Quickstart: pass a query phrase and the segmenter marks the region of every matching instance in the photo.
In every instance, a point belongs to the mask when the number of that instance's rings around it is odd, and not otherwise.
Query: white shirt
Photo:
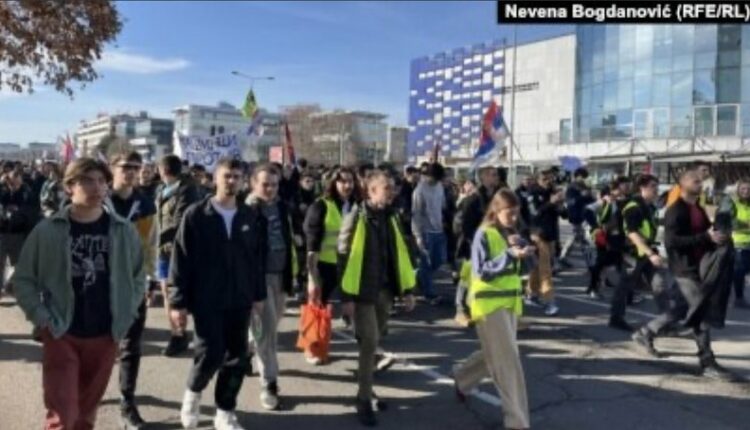
[[[233,219],[237,212],[236,208],[231,209],[227,209],[222,207],[216,203],[212,198],[210,202],[213,207],[222,217],[224,221],[227,232],[227,236],[231,239],[231,235]]]

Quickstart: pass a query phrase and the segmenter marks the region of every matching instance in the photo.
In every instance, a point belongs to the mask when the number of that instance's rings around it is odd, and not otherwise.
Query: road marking
[[[431,367],[416,364],[397,354],[386,351],[378,346],[378,353],[390,358],[404,366],[408,369],[421,373],[429,378],[434,380],[437,384],[444,385],[453,386],[453,379],[440,373]],[[475,389],[468,394],[492,406],[501,407],[501,402],[500,397]],[[333,334],[351,343],[356,343],[356,339],[349,334],[339,330],[333,330]]]
[[[597,302],[587,299],[568,294],[562,293],[557,293],[556,295],[565,299],[606,309],[610,309],[610,305],[608,304]],[[658,315],[648,312],[630,308],[628,312],[647,317],[654,318],[658,316]],[[750,327],[750,323],[746,322],[730,320],[726,320],[726,325],[731,326],[735,326]]]

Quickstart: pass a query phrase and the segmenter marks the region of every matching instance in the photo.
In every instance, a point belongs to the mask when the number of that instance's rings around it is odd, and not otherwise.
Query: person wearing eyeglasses
[[[155,220],[156,210],[155,202],[136,189],[138,174],[142,165],[142,156],[136,152],[116,154],[110,162],[113,177],[109,202],[116,213],[132,223],[137,228],[144,256],[144,267],[147,275],[155,271],[156,228]],[[145,424],[135,403],[135,390],[140,368],[142,352],[142,337],[146,323],[148,287],[138,309],[137,318],[120,343],[120,375],[119,379],[121,398],[121,425],[126,430],[142,429]]]
[[[80,158],[68,166],[63,181],[72,203],[39,223],[26,240],[14,275],[18,304],[34,327],[35,337],[43,343],[42,377],[47,429],[94,429],[96,422],[97,408],[106,390],[115,361],[118,343],[132,327],[144,294],[145,278],[143,251],[135,226],[105,206],[111,174],[107,164],[90,158]]]

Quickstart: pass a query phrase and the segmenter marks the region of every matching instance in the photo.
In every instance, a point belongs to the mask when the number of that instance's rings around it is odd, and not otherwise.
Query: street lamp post
[[[275,80],[275,76],[252,76],[239,71],[235,70],[231,72],[232,75],[244,78],[250,81],[250,88],[252,89],[255,82],[260,80],[267,81],[271,81]]]

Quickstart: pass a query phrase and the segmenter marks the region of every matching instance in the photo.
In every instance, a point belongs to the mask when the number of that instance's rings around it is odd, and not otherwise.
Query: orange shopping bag
[[[328,360],[330,345],[332,326],[332,312],[330,306],[322,306],[311,303],[302,306],[299,327],[299,334],[297,342],[297,347],[302,350],[307,351],[313,356],[318,358],[324,362]]]

